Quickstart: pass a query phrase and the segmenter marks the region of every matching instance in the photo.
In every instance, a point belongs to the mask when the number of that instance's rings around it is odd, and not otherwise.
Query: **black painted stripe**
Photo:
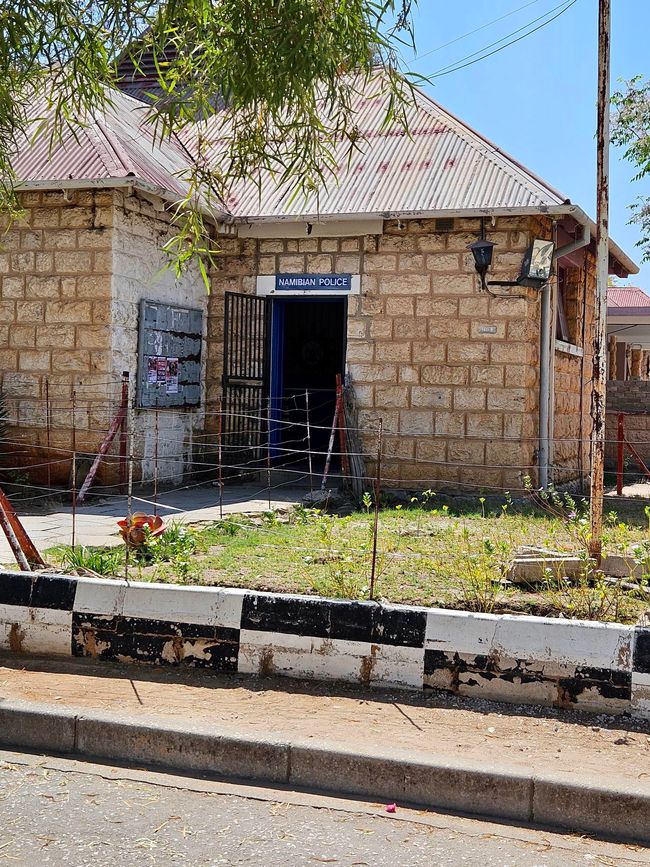
[[[77,587],[77,579],[68,576],[6,571],[1,571],[0,576],[0,604],[49,609],[72,611]]]
[[[0,572],[0,604],[28,607],[31,599],[32,583],[33,577],[27,573],[5,571]]]
[[[396,608],[377,606],[374,614],[372,639],[373,643],[396,646],[423,648],[425,643],[426,623],[426,612],[416,609]]]
[[[243,600],[241,622],[242,629],[327,638],[330,632],[330,616],[331,604],[329,600],[315,599],[300,599],[296,597],[284,597],[261,594],[246,594]]]
[[[57,609],[71,611],[73,610],[77,584],[77,579],[65,576],[38,574],[34,580],[31,601],[32,606],[38,608]]]
[[[89,657],[121,661],[140,661],[149,663],[169,665],[186,665],[222,671],[237,671],[239,644],[239,629],[136,618],[110,617],[102,615],[74,613],[73,615],[72,636],[72,655],[79,657]]]
[[[587,689],[594,688],[602,697],[630,701],[632,697],[632,673],[618,670],[588,667],[577,667],[573,677],[559,678],[559,684],[574,700]]]
[[[422,610],[384,606],[377,603],[272,596],[263,594],[246,594],[243,601],[241,624],[242,629],[324,638],[420,648],[424,647],[426,627],[426,612]]]
[[[644,674],[650,674],[650,628],[638,627],[635,630],[633,657],[633,671]]]
[[[632,673],[613,669],[588,667],[576,667],[573,672],[562,675],[546,672],[544,663],[533,660],[528,661],[518,660],[515,666],[501,669],[496,658],[484,655],[461,654],[437,650],[425,650],[424,661],[424,677],[431,677],[436,671],[446,670],[452,676],[451,680],[457,684],[458,675],[465,673],[476,676],[475,683],[497,679],[505,682],[530,683],[553,683],[562,691],[564,700],[578,701],[580,695],[587,690],[594,689],[604,698],[630,702],[632,691]]]
[[[351,641],[371,642],[373,633],[373,621],[377,605],[373,603],[342,602],[332,601],[330,605],[330,628],[328,638]]]

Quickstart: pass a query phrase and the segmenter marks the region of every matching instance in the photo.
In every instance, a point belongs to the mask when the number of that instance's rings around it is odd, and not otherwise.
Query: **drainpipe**
[[[538,486],[546,490],[550,482],[549,471],[552,460],[552,441],[554,429],[553,382],[554,372],[554,344],[555,324],[552,316],[553,308],[552,284],[547,283],[541,290],[540,353],[539,429],[538,460],[539,475]],[[581,237],[555,251],[554,262],[571,253],[588,246],[591,240],[590,226],[584,223]],[[553,221],[553,233],[555,237],[556,221]]]
[[[538,459],[539,475],[538,482],[539,488],[546,489],[549,483],[549,439],[551,430],[549,422],[550,398],[550,377],[552,360],[551,345],[552,334],[551,319],[552,300],[551,295],[551,286],[548,282],[541,290],[540,354],[540,382],[539,405],[539,436]]]

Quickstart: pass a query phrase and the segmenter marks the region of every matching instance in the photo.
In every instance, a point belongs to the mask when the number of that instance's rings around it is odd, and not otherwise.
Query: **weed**
[[[221,534],[231,537],[235,536],[241,531],[241,526],[231,519],[224,519],[216,522],[212,525],[212,529]]]
[[[462,538],[464,546],[462,561],[463,566],[459,578],[461,598],[465,607],[472,611],[488,613],[492,612],[496,605],[498,593],[501,587],[500,581],[505,577],[505,567],[503,561],[503,549],[489,539],[483,538],[478,545],[473,545],[468,528],[464,527],[462,531]]]
[[[65,568],[72,570],[88,570],[103,576],[116,576],[124,567],[125,558],[123,548],[100,548],[80,546],[60,546],[51,551],[57,557]]]
[[[292,522],[298,525],[308,525],[316,521],[321,516],[322,512],[321,510],[314,508],[308,508],[299,503],[298,505],[294,506],[292,514],[291,513]]]
[[[273,527],[279,524],[280,520],[278,515],[276,511],[271,509],[267,509],[261,513],[261,517],[262,521],[266,526]]]

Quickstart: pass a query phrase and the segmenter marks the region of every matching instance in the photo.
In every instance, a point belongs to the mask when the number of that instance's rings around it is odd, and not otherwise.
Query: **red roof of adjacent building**
[[[616,286],[610,286],[607,295],[608,310],[612,311],[620,309],[641,308],[648,308],[650,313],[650,296],[642,289],[638,287],[624,286],[620,287]]]

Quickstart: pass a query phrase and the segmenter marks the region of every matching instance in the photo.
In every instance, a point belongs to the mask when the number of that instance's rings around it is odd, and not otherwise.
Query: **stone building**
[[[165,266],[173,203],[182,196],[186,152],[172,142],[154,143],[142,119],[142,104],[123,94],[115,94],[114,107],[49,153],[45,144],[25,147],[16,163],[25,215],[4,235],[0,252],[0,353],[3,389],[10,406],[12,441],[35,464],[58,460],[48,470],[52,482],[68,478],[71,449],[96,453],[119,403],[122,370],[131,371],[137,475],[169,482],[213,460],[218,419],[233,462],[261,448],[278,466],[304,458],[307,417],[313,451],[325,452],[334,408],[336,375],[345,378],[354,396],[360,444],[372,473],[379,421],[384,424],[383,474],[388,483],[406,488],[521,489],[527,475],[537,484],[564,483],[584,477],[588,467],[590,351],[595,291],[593,224],[581,209],[420,92],[409,112],[410,137],[396,126],[383,127],[382,100],[358,96],[358,122],[367,142],[349,164],[342,158],[337,180],[310,199],[293,199],[269,177],[261,185],[236,189],[213,228],[221,252],[208,295],[196,267],[177,279]],[[143,301],[173,317],[187,311],[197,317],[189,373],[173,381],[177,350],[143,350]],[[535,238],[555,243],[555,272],[549,283],[532,288],[516,283],[526,253]],[[478,275],[469,245],[482,237],[496,244],[485,282]],[[614,243],[610,249],[610,272],[624,277],[638,269]],[[156,381],[156,364],[167,358],[167,380]]]

